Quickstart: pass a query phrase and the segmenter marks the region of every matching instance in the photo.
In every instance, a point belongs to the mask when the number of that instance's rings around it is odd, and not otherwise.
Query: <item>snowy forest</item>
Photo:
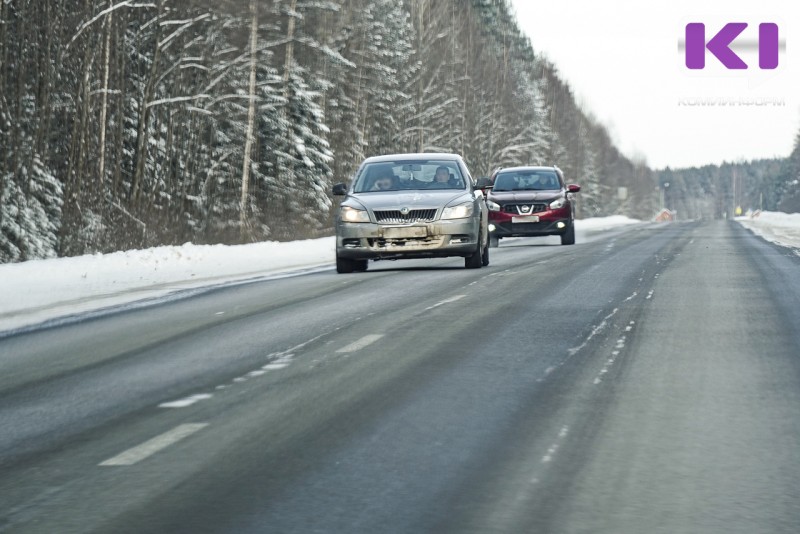
[[[556,67],[535,53],[505,0],[78,0],[0,0],[0,263],[179,243],[233,243],[310,238],[331,234],[333,208],[331,184],[348,181],[363,157],[384,153],[433,151],[460,152],[476,176],[488,175],[494,168],[516,164],[558,164],[570,182],[581,183],[579,217],[619,214],[648,219],[658,207],[658,177],[642,162],[633,162],[618,151],[606,129],[578,106],[569,86],[560,79]]]
[[[657,172],[659,187],[664,193],[662,197],[666,208],[675,211],[679,219],[728,218],[736,214],[736,209],[740,208],[743,212],[761,210],[800,213],[800,132],[798,132],[791,155],[787,158],[767,159],[680,169],[665,169]]]

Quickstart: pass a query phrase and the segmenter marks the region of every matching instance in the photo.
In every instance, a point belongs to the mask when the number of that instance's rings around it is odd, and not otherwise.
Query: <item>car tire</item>
[[[566,232],[561,235],[561,245],[571,245],[575,244],[575,233],[574,222],[569,225],[569,226]]]
[[[500,238],[495,235],[490,234],[489,239],[489,247],[493,248],[497,248],[499,245]]]
[[[465,269],[478,269],[482,267],[483,263],[483,252],[484,248],[480,240],[478,246],[476,250],[472,255],[465,257]]]
[[[346,274],[354,272],[356,269],[356,261],[348,258],[342,258],[337,255],[336,260],[336,267],[337,273],[342,274]]]
[[[489,251],[490,248],[488,244],[484,248],[483,253],[481,257],[482,261],[482,266],[488,266],[490,262]]]

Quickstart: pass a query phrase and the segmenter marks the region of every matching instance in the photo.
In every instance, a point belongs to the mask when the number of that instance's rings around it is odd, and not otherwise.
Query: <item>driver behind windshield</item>
[[[436,170],[433,181],[430,183],[430,187],[435,188],[448,188],[457,187],[457,183],[451,179],[450,169],[446,166],[439,166]]]
[[[387,171],[384,171],[379,174],[374,183],[370,191],[383,191],[390,190],[394,188],[394,176]]]

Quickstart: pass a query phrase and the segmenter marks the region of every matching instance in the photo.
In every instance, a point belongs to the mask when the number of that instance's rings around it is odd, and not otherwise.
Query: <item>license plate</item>
[[[512,223],[539,223],[539,216],[535,216],[518,216],[512,217]]]
[[[389,227],[384,229],[384,238],[422,238],[427,237],[427,231],[426,227]]]

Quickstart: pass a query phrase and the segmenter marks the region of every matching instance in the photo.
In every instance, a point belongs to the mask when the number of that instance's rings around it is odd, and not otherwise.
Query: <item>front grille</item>
[[[378,223],[389,224],[402,224],[424,222],[430,222],[434,220],[436,215],[436,209],[418,209],[416,210],[411,210],[405,215],[398,210],[389,210],[375,211],[375,216]]]
[[[516,215],[527,215],[547,211],[548,207],[546,203],[536,203],[534,204],[508,204],[503,207],[504,212]],[[523,206],[530,207],[530,211],[523,211],[522,208]]]

